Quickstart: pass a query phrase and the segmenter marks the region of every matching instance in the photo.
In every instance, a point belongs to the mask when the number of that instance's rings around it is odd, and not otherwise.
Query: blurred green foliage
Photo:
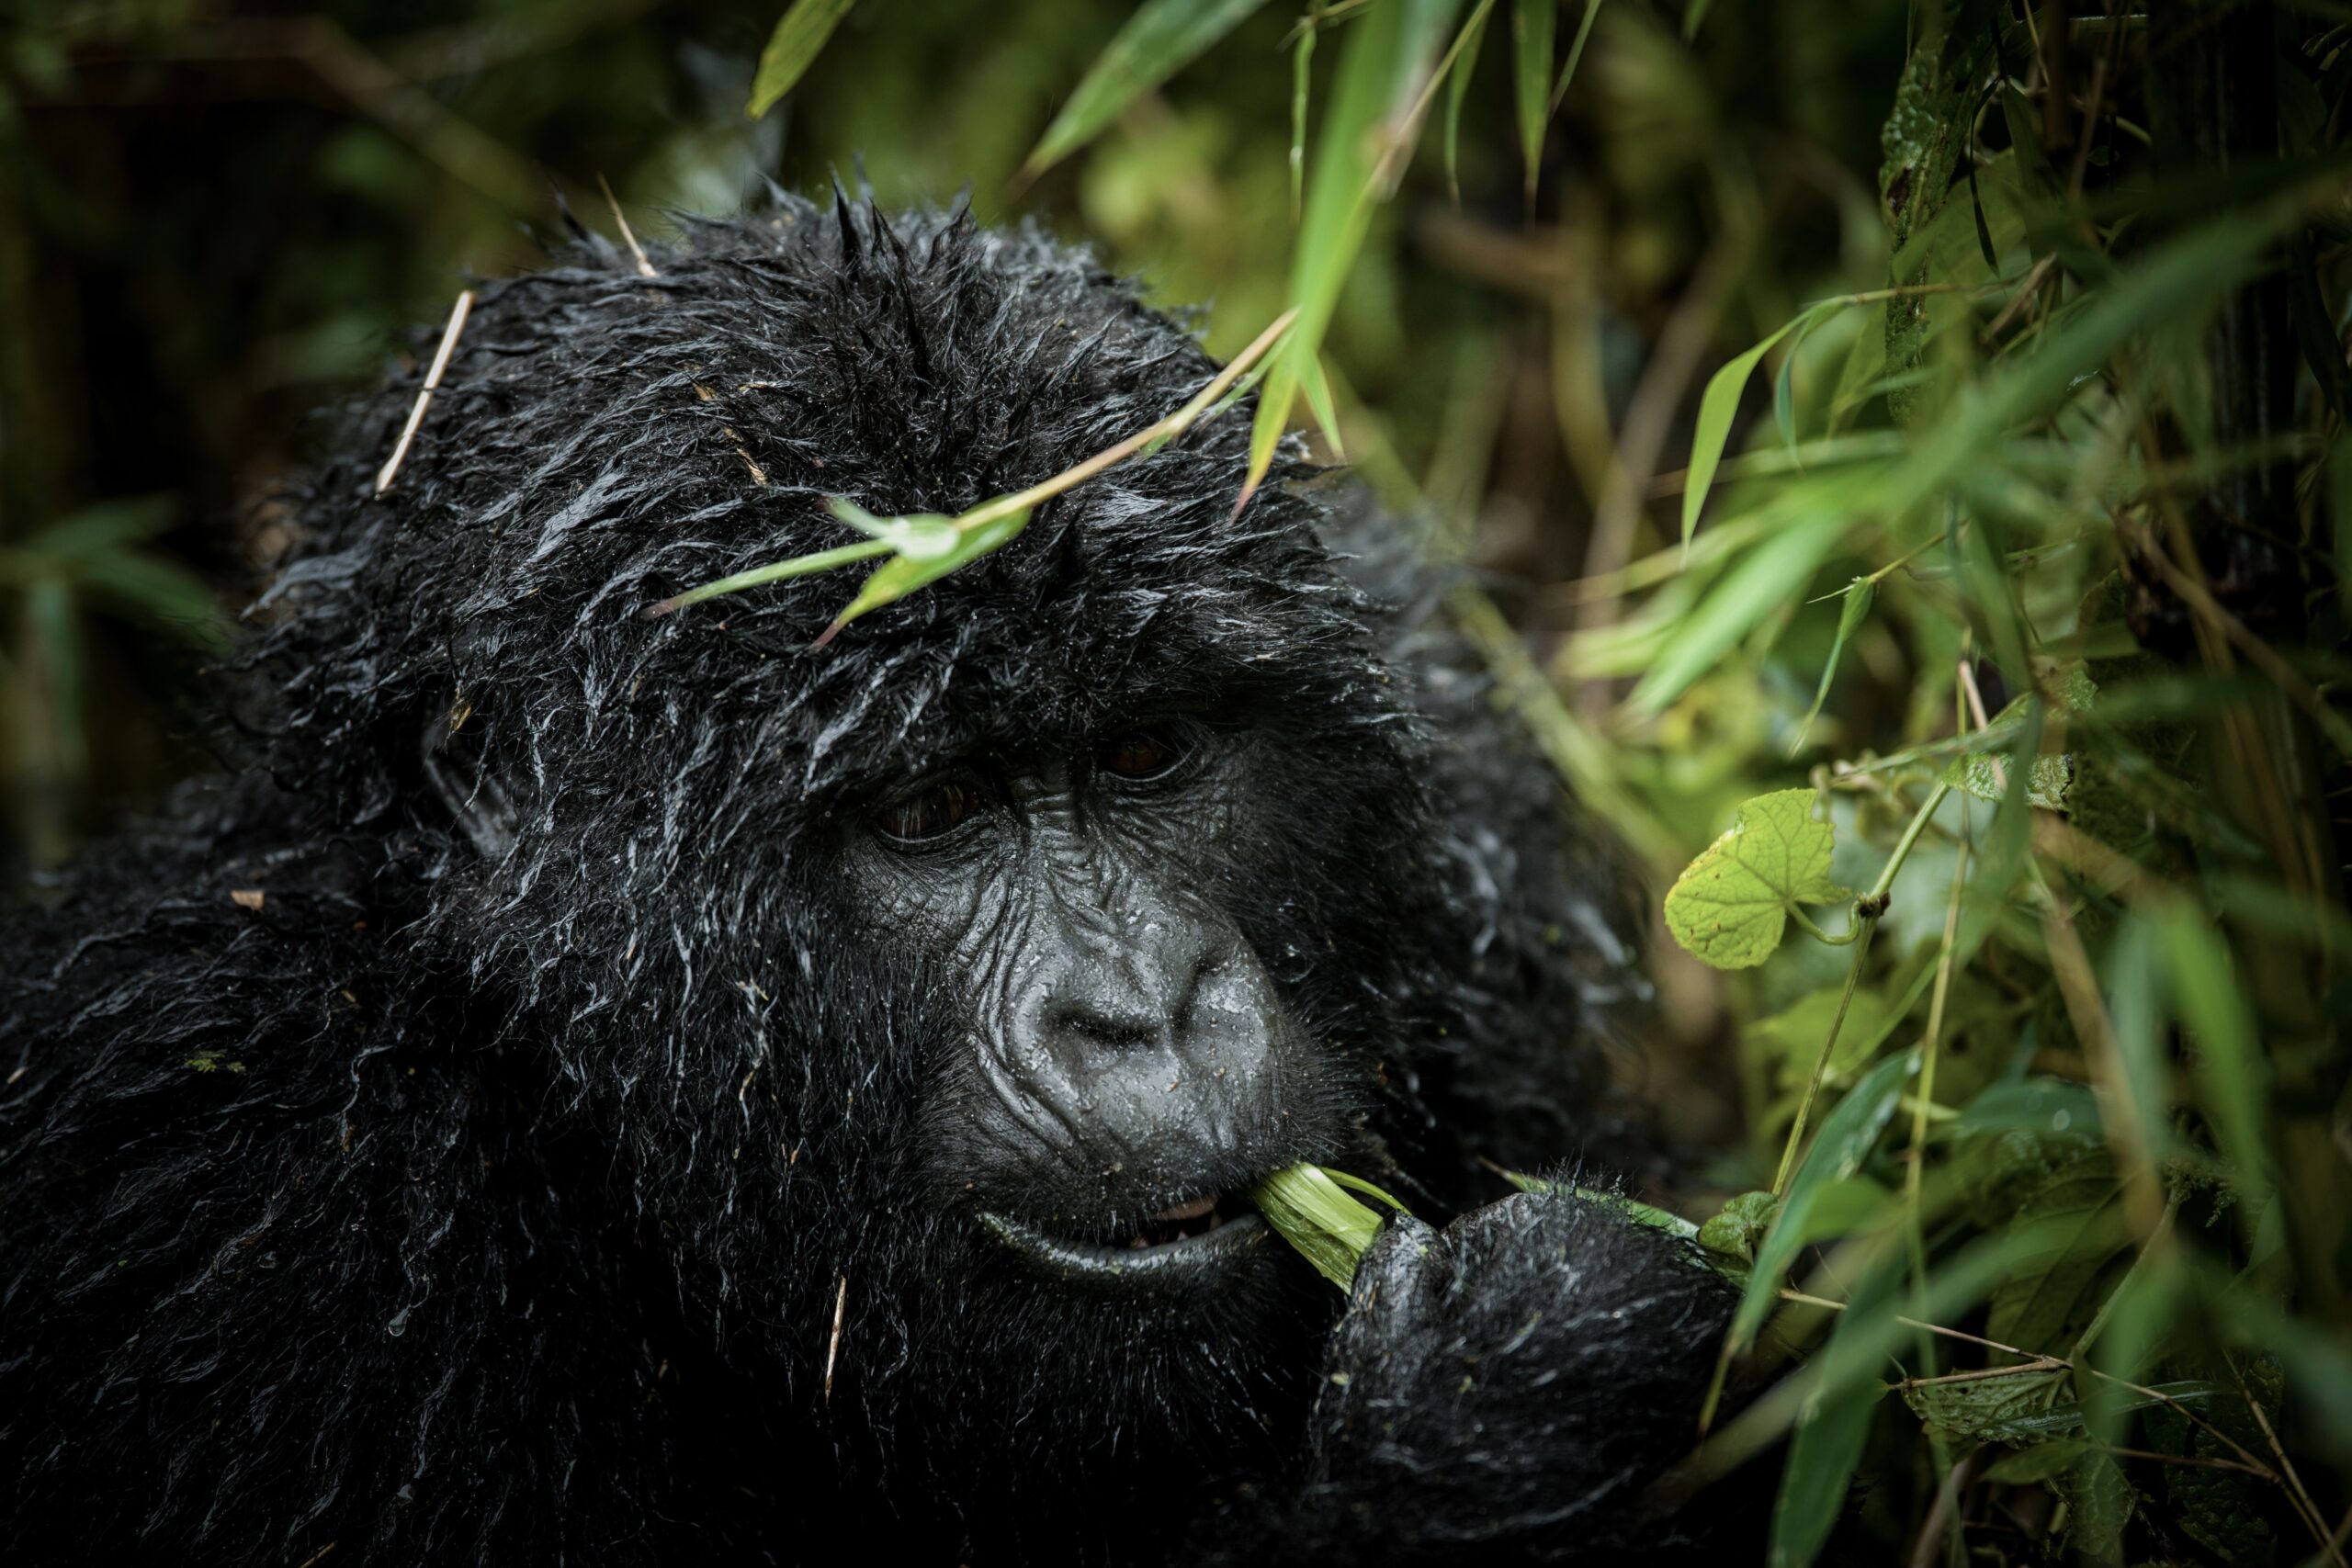
[[[1261,437],[1302,423],[1472,570],[1451,606],[1566,779],[1679,896],[1663,922],[1717,972],[1662,942],[1651,1082],[1679,1133],[1721,1147],[1710,1192],[1668,1194],[1747,1292],[1725,1362],[1792,1371],[1704,1435],[1689,1478],[1781,1464],[1772,1561],[2344,1562],[2352,1441],[2344,832],[2352,728],[2342,709],[2352,451],[2342,440],[2352,227],[2342,125],[2352,84],[2352,14],[2328,4],[2063,5],[1549,0],[975,0],[332,8],[149,3],[38,7],[0,33],[0,537],[8,816],[39,864],[172,772],[164,677],[221,635],[182,561],[232,592],[287,546],[267,510],[232,504],[290,463],[300,412],[440,319],[461,273],[529,265],[560,201],[609,231],[603,175],[640,225],[863,170],[885,201],[951,201],[1087,236],[1230,355],[1295,310],[1261,386]],[[869,518],[879,554],[947,535]]]

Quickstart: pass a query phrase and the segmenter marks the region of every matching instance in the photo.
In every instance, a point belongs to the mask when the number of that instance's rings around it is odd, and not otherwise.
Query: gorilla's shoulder
[[[153,1091],[172,1077],[250,1072],[256,1053],[277,1039],[316,1043],[345,1032],[345,1016],[384,935],[376,888],[382,881],[382,847],[310,829],[302,810],[262,775],[201,778],[177,789],[163,809],[49,877],[36,897],[0,905],[0,949],[10,960],[0,971],[0,1074],[13,1075],[0,1101],[0,1122],[21,1124],[39,1111],[55,1080],[109,1073],[123,1094]]]

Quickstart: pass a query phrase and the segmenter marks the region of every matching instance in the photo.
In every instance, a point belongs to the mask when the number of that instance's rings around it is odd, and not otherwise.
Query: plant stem
[[[1838,1007],[1815,1064],[1786,1142],[1771,1190],[1776,1199],[1785,1197],[1811,1110],[1826,1073],[1826,1069],[1860,980],[1877,922],[1876,918],[1858,916],[1855,923],[1860,934]]]
[[[1791,905],[1786,913],[1800,928],[1817,941],[1831,946],[1842,946],[1853,942],[1860,934],[1861,927],[1859,921],[1850,923],[1845,931],[1834,934],[1825,930],[1805,914],[1799,906]]]
[[[1888,905],[1890,887],[1927,825],[1951,790],[1950,784],[1939,782],[1931,791],[1905,830],[1871,889],[1854,901],[1851,929],[1845,938],[1822,938],[1834,942],[1855,942],[1855,952],[1838,1010],[1817,1056],[1791,1128],[1771,1190],[1775,1197],[1784,1197],[1794,1168],[1811,1111],[1861,976],[1873,933]],[[1805,928],[1820,935],[1818,929],[1792,906],[1791,911]]]
[[[1188,428],[1286,333],[1298,313],[1295,306],[1280,316],[1216,375],[1204,389],[1178,411],[1075,466],[1020,492],[997,498],[955,518],[958,531],[968,533],[993,521],[1029,510],[1128,458],[1153,443],[1176,436]]]

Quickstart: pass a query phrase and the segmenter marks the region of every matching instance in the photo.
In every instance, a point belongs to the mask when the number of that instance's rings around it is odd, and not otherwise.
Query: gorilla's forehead
[[[1292,448],[1245,507],[1248,404],[1046,502],[1011,544],[815,644],[871,567],[792,578],[648,619],[650,606],[718,578],[854,541],[827,502],[844,496],[875,513],[956,513],[1049,479],[1182,407],[1216,370],[1188,332],[1080,252],[1033,230],[992,232],[940,214],[891,217],[787,200],[765,217],[688,225],[682,243],[656,248],[651,279],[616,256],[576,252],[565,266],[486,287],[396,485],[378,498],[368,485],[415,398],[413,381],[362,407],[352,457],[319,476],[299,519],[310,547],[270,595],[286,601],[261,672],[288,697],[284,734],[413,755],[417,726],[471,712],[488,767],[594,814],[596,800],[683,798],[716,771],[757,785],[728,794],[728,809],[884,777],[964,747],[1038,743],[1175,705],[1237,716],[1278,710],[1295,729],[1375,725],[1390,705],[1367,632],[1365,605],[1320,538],[1329,508]]]

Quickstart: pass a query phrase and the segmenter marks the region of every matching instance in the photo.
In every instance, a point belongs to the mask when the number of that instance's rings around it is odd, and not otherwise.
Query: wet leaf
[[[1758,1250],[1755,1266],[1736,1310],[1729,1337],[1735,1348],[1750,1344],[1771,1310],[1788,1269],[1802,1248],[1821,1236],[1813,1227],[1815,1210],[1829,1189],[1852,1179],[1871,1154],[1893,1117],[1905,1082],[1916,1065],[1916,1053],[1906,1052],[1883,1060],[1831,1110],[1792,1178],[1774,1223]]]
[[[1024,509],[960,532],[955,547],[945,552],[921,558],[899,554],[876,569],[818,641],[822,645],[857,617],[899,600],[1012,541],[1025,527],[1031,513]]]
[[[1771,1568],[1805,1568],[1817,1557],[1845,1509],[1849,1489],[1883,1390],[1873,1381],[1855,1379],[1838,1387],[1816,1386],[1800,1410],[1774,1506],[1769,1558]],[[1890,1314],[1904,1273],[1900,1256],[1889,1254],[1865,1273],[1830,1331],[1829,1354],[1835,1356]]]

